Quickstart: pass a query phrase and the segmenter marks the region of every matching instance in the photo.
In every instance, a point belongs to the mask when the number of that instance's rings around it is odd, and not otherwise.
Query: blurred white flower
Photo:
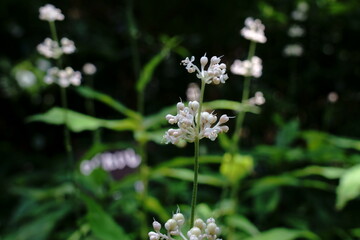
[[[293,38],[300,37],[304,36],[305,32],[305,29],[304,29],[298,25],[295,24],[290,27],[288,31],[288,35]]]
[[[307,18],[307,12],[309,8],[309,4],[303,1],[297,4],[297,8],[291,13],[291,17],[295,20],[300,21],[305,21]]]
[[[33,72],[32,72],[28,70],[17,70],[15,74],[15,78],[17,81],[18,85],[22,88],[28,88],[32,86],[36,83],[36,77]]]
[[[76,48],[74,43],[75,42],[65,37],[60,40],[62,52],[66,54],[70,54],[74,52],[75,52]]]
[[[239,60],[235,60],[233,64],[231,65],[230,69],[233,74],[237,75],[248,76],[252,76],[258,78],[262,75],[262,61],[259,57],[255,56],[254,56],[249,60],[245,60],[243,61]]]
[[[69,38],[62,38],[60,42],[62,46],[59,46],[58,42],[53,40],[49,38],[46,38],[43,43],[40,43],[37,47],[38,52],[42,55],[48,58],[58,59],[63,54],[69,54],[73,53],[76,49],[73,41],[68,39]]]
[[[39,17],[41,20],[50,21],[48,22],[56,21],[56,20],[60,21],[64,20],[64,15],[62,14],[60,9],[51,4],[47,4],[44,6],[39,8]]]
[[[265,43],[267,40],[264,33],[265,27],[259,19],[254,19],[250,17],[249,17],[245,19],[245,26],[240,32],[243,37],[249,40],[260,43]]]
[[[124,169],[125,167],[132,168],[136,168],[140,165],[141,161],[140,156],[136,154],[134,150],[129,148],[125,150],[113,152],[108,152],[100,153],[96,155],[90,160],[85,160],[81,162],[80,166],[80,170],[82,174],[87,175],[91,174],[92,171],[97,168],[101,168],[107,171],[111,171]],[[140,185],[136,186],[140,188]]]
[[[53,68],[48,69],[47,73],[44,79],[45,83],[49,84],[53,83],[57,83],[60,86],[65,88],[71,85],[78,86],[80,85],[81,81],[81,73],[78,71],[74,71],[71,67],[67,67],[63,70],[58,69],[57,67],[53,67]]]
[[[43,58],[40,58],[36,60],[36,64],[37,68],[38,68],[43,71],[45,71],[51,67],[51,65],[50,61],[47,60]]]
[[[263,105],[265,102],[266,101],[262,92],[258,91],[255,94],[255,96],[249,99],[249,103],[253,105]]]
[[[285,56],[292,57],[292,56],[294,57],[298,57],[302,56],[303,52],[303,47],[301,45],[297,44],[289,44],[285,46],[283,52]]]
[[[335,92],[330,92],[327,97],[329,102],[333,103],[337,102],[339,97],[337,93]]]
[[[197,72],[196,76],[207,84],[211,84],[212,83],[217,84],[224,83],[228,79],[228,75],[226,73],[226,66],[224,63],[220,63],[222,57],[218,57],[214,56],[210,59],[210,63],[206,71],[205,67],[209,61],[205,54],[200,60],[201,68],[200,70],[196,65],[192,64],[196,57],[192,56],[190,60],[188,57],[186,59],[182,60],[181,64],[185,66],[186,70],[190,73]]]
[[[170,114],[167,115],[166,118],[170,124],[177,124],[180,129],[170,129],[165,133],[164,138],[166,143],[170,143],[175,144],[182,140],[189,142],[194,142],[196,137],[200,139],[204,138],[208,138],[213,141],[217,138],[218,134],[223,132],[227,132],[229,128],[222,124],[226,123],[230,118],[225,114],[221,116],[217,123],[217,117],[211,113],[205,112],[201,112],[200,121],[200,131],[197,137],[196,129],[198,124],[195,119],[197,116],[199,108],[199,103],[196,101],[190,101],[187,108],[181,101],[177,105],[177,115],[174,116]]]
[[[190,83],[188,86],[186,93],[187,99],[189,101],[198,101],[199,99],[200,93],[200,89],[198,85],[199,84],[194,83]]]
[[[48,58],[58,59],[62,54],[63,53],[61,48],[59,46],[58,42],[51,40],[53,39],[47,38],[46,38],[43,43],[40,43],[37,47],[38,52],[44,56]]]
[[[96,73],[97,69],[95,65],[91,63],[86,63],[85,65],[84,63],[83,69],[82,67],[84,74],[88,75],[92,75]]]

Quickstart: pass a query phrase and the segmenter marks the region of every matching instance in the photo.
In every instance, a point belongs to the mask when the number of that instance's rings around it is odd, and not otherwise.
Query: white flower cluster
[[[296,24],[292,25],[288,30],[288,35],[293,38],[301,37],[304,36],[305,32],[305,29],[300,26]]]
[[[84,65],[82,69],[84,73],[84,74],[89,75],[94,75],[96,73],[97,69],[95,65],[91,63],[88,63],[84,64]]]
[[[264,96],[262,92],[258,91],[255,94],[255,96],[249,99],[249,103],[252,105],[263,105],[265,102],[266,101]]]
[[[192,56],[190,60],[188,57],[180,63],[186,66],[186,70],[190,73],[197,72],[196,76],[207,84],[211,84],[212,83],[217,84],[224,83],[228,79],[228,75],[226,73],[226,66],[224,63],[220,63],[222,57],[218,57],[214,56],[210,59],[210,63],[206,71],[205,68],[209,61],[205,54],[200,60],[201,68],[200,70],[196,65],[192,64],[196,57]]]
[[[250,17],[249,17],[245,19],[245,26],[240,32],[243,37],[249,40],[260,43],[265,43],[267,40],[264,33],[265,27],[259,19],[254,19]]]
[[[87,175],[91,174],[92,171],[97,168],[101,168],[107,171],[121,170],[127,167],[130,168],[136,168],[140,165],[141,161],[140,155],[136,154],[134,150],[130,148],[122,151],[100,153],[96,155],[90,160],[85,160],[81,162],[80,166],[80,170],[82,174]]]
[[[206,223],[201,219],[196,219],[193,226],[187,233],[188,238],[180,231],[185,222],[185,219],[182,213],[177,212],[177,213],[173,215],[171,219],[169,219],[165,224],[165,228],[168,234],[164,234],[160,232],[161,228],[161,224],[154,219],[153,226],[154,231],[149,232],[148,235],[150,240],[174,240],[173,236],[181,236],[182,239],[187,240],[222,240],[217,238],[220,233],[220,228],[216,225],[214,217],[207,219]]]
[[[231,65],[230,69],[233,74],[245,76],[249,77],[252,76],[258,78],[262,75],[262,61],[259,57],[255,56],[253,56],[250,60],[246,60],[242,61],[237,59],[237,60],[233,61],[235,62]]]
[[[40,7],[39,12],[39,18],[42,20],[52,22],[57,20],[60,21],[64,20],[64,15],[60,12],[62,11],[54,6],[55,5],[49,4],[44,5],[46,6]]]
[[[60,40],[60,45],[62,46],[59,46],[58,42],[53,40],[49,38],[46,38],[43,43],[39,44],[37,47],[38,52],[44,56],[48,58],[58,59],[58,58],[62,56],[62,54],[69,54],[74,53],[76,49],[75,45],[73,41],[65,37]]]
[[[48,84],[56,83],[60,86],[65,88],[71,85],[78,86],[80,85],[81,81],[81,74],[79,71],[75,71],[70,67],[66,67],[65,69],[61,70],[60,69],[56,67],[51,67],[53,68],[48,69],[44,81]]]
[[[175,116],[168,114],[166,118],[170,124],[177,124],[180,129],[170,129],[165,133],[164,138],[166,143],[170,143],[175,144],[182,140],[188,142],[194,142],[197,137],[200,139],[204,138],[204,137],[214,141],[217,137],[219,133],[226,132],[229,130],[228,126],[222,125],[228,121],[229,117],[225,114],[221,116],[217,123],[217,117],[211,113],[205,112],[201,112],[200,121],[200,130],[198,136],[197,135],[197,123],[196,121],[199,108],[199,103],[196,101],[190,101],[188,107],[185,107],[184,103],[180,102],[177,105],[177,115]]]
[[[292,18],[295,20],[300,21],[304,21],[306,20],[308,16],[307,14],[309,7],[308,3],[304,1],[302,1],[297,4],[297,8],[291,13]]]
[[[303,52],[303,47],[301,45],[297,44],[289,44],[285,46],[283,52],[285,56],[292,57],[290,56],[297,57],[302,56]]]

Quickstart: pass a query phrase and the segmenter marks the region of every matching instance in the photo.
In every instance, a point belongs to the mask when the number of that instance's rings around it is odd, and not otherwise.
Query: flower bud
[[[156,232],[159,232],[161,228],[161,224],[155,220],[153,222],[153,227]]]
[[[206,226],[205,222],[201,219],[196,219],[194,223],[194,227],[198,227],[199,229],[204,230]]]
[[[185,220],[184,215],[180,213],[177,213],[173,215],[173,219],[176,220],[177,224],[180,226],[182,226],[184,224]]]
[[[191,236],[199,236],[201,234],[201,230],[197,227],[195,227],[191,228],[188,232],[188,236],[190,237]]]
[[[225,114],[224,114],[220,117],[219,122],[219,124],[221,124],[225,123],[229,121],[229,117]]]
[[[200,62],[202,67],[206,67],[205,66],[208,62],[208,58],[205,56],[206,54],[202,57],[201,56]]]
[[[219,229],[215,223],[209,223],[206,228],[206,233],[210,235],[217,235],[219,231]]]
[[[177,222],[173,219],[169,219],[165,224],[165,226],[166,230],[171,231],[173,231],[177,229]]]

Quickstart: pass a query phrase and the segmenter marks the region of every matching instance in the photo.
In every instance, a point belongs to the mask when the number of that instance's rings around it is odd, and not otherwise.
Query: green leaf
[[[154,214],[159,216],[163,221],[167,221],[170,217],[167,211],[160,202],[156,198],[149,196],[147,196],[145,200],[145,206],[148,211],[154,213]]]
[[[203,108],[206,109],[216,110],[217,109],[222,109],[231,110],[239,112],[241,111],[243,112],[260,113],[260,109],[259,107],[247,104],[244,104],[236,101],[224,100],[213,100],[215,101],[205,102],[203,104]]]
[[[59,221],[69,212],[70,208],[68,205],[58,205],[55,209],[50,212],[43,212],[43,213],[33,217],[32,220],[21,226],[13,233],[7,236],[5,236],[4,240],[30,240],[34,239],[39,240],[43,240],[48,239],[48,236],[54,228],[57,222]]]
[[[166,116],[168,114],[176,114],[176,105],[168,107],[162,109],[157,113],[150,115],[144,118],[143,124],[146,130],[147,129],[156,129],[160,126],[167,123]]]
[[[139,114],[136,112],[128,108],[118,101],[117,101],[110,96],[106,94],[97,91],[89,87],[83,86],[81,86],[76,88],[77,92],[84,97],[92,99],[94,99],[107,105],[121,113],[130,118],[139,119],[141,118]]]
[[[251,236],[254,236],[260,233],[256,226],[245,217],[240,215],[234,215],[226,218],[226,222],[228,227],[232,227],[236,229],[238,229],[245,232],[246,233]]]
[[[161,51],[150,60],[144,67],[141,72],[138,80],[136,84],[136,89],[138,93],[139,94],[143,94],[143,92],[146,86],[150,81],[156,68],[161,62],[168,54],[171,50],[179,44],[179,40],[177,37],[175,37],[164,40],[164,46]]]
[[[314,240],[319,240],[320,238],[313,233],[308,231],[296,230],[292,229],[280,228],[275,228],[262,233],[252,237],[245,238],[244,240],[291,240],[299,238],[304,238]]]
[[[299,121],[297,120],[293,120],[288,123],[284,125],[277,135],[276,138],[276,145],[280,147],[286,147],[290,145],[295,139],[298,136],[299,132]]]
[[[304,177],[312,175],[318,175],[328,179],[337,179],[341,177],[345,172],[346,170],[342,168],[334,167],[313,166],[312,166],[308,166],[308,167],[298,170],[294,171],[292,174],[297,177]]]
[[[192,182],[194,177],[194,173],[192,170],[180,168],[175,169],[169,168],[160,168],[158,169],[153,171],[151,175],[153,177],[163,176],[166,177],[170,177],[186,181],[188,181]],[[225,181],[223,177],[219,175],[209,174],[199,174],[198,177],[198,183],[201,184],[205,184],[215,186],[223,186]]]
[[[341,137],[333,136],[329,136],[329,139],[330,143],[331,143],[338,147],[346,149],[353,149],[359,151],[360,151],[360,140],[352,139]]]
[[[158,168],[165,167],[177,167],[192,166],[194,163],[194,157],[176,157],[174,158],[169,160],[159,165],[158,164]],[[222,156],[212,155],[202,155],[204,156],[199,156],[199,162],[200,164],[213,163],[217,163],[217,164],[221,163],[223,157]]]
[[[70,130],[75,132],[79,132],[87,130],[95,130],[102,127],[118,131],[132,130],[136,130],[137,126],[136,121],[131,119],[113,120],[107,120],[96,118],[80,113],[70,110],[66,110],[62,108],[55,107],[46,112],[46,113],[34,115],[29,117],[28,120],[29,122],[36,121],[44,122],[50,124],[57,125],[61,125],[65,124],[65,115],[67,119],[67,125]]]
[[[224,154],[223,160],[220,167],[220,173],[225,177],[233,184],[234,184],[247,175],[252,171],[254,165],[254,161],[251,155],[243,155],[237,154],[233,155],[229,153],[225,153],[227,154]]]
[[[82,194],[82,198],[86,205],[88,212],[86,218],[91,229],[94,235],[101,240],[115,240],[113,239],[131,240],[125,233],[123,229],[114,221],[112,217],[103,210],[101,206],[97,204],[94,200]]]
[[[360,164],[358,164],[347,170],[344,175],[340,178],[340,182],[338,187],[337,189],[337,193],[336,208],[339,210],[343,209],[346,206],[347,202],[354,199],[360,195]]]

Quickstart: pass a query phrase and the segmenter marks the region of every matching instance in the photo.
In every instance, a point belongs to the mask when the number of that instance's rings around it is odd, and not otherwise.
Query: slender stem
[[[65,126],[64,129],[65,143],[65,147],[70,159],[72,159],[72,148],[71,144],[70,133],[68,127],[68,112],[67,99],[67,95],[66,88],[61,87],[60,89],[61,93],[61,98],[62,106],[64,110],[64,122]],[[71,160],[71,165],[73,165],[73,163]]]
[[[194,144],[194,173],[193,190],[192,194],[191,211],[190,226],[193,226],[195,215],[195,211],[197,199],[198,186],[198,182],[199,162],[199,151],[200,141],[199,137],[201,121],[201,116],[203,100],[205,88],[205,81],[202,81],[201,87],[201,91],[199,101],[199,106],[196,123],[196,136]]]
[[[232,139],[233,144],[231,150],[232,154],[233,154],[238,151],[242,127],[246,113],[244,111],[240,111],[242,112],[239,112],[237,117],[236,122],[234,133]],[[250,90],[250,84],[251,78],[250,76],[246,76],[244,80],[243,90],[241,102],[244,104],[249,98]],[[256,42],[252,41],[251,41],[248,54],[247,60],[249,60],[254,56],[256,48]]]
[[[145,204],[147,198],[148,192],[148,183],[149,181],[147,159],[147,140],[138,139],[138,144],[140,155],[142,160],[139,171],[140,178],[143,184],[143,191],[139,194],[140,200],[140,204],[142,207],[142,213],[140,217],[140,221],[142,222],[140,232],[141,237],[145,239],[147,236],[148,230],[146,226],[147,218],[147,210]],[[141,66],[137,40],[137,29],[136,24],[133,13],[133,0],[127,0],[126,16],[128,25],[128,31],[129,37],[132,56],[132,63],[134,75],[134,78],[138,80],[140,73]],[[142,117],[144,114],[145,105],[144,101],[145,91],[140,91],[142,92],[137,92],[137,111]],[[139,127],[138,132],[140,136],[143,135],[144,130],[142,126],[142,122],[139,120]]]

